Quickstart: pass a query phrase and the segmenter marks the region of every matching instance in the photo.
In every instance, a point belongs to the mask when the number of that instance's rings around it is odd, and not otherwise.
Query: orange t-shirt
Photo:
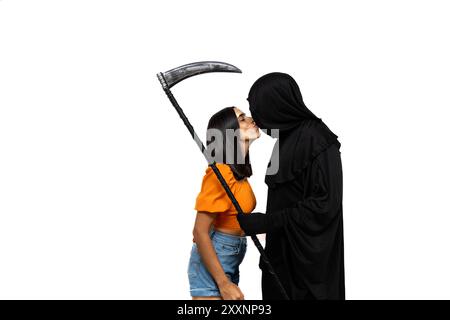
[[[237,211],[225,191],[219,180],[209,165],[203,178],[201,190],[196,199],[195,210],[204,212],[217,213],[214,223],[214,227],[240,231],[241,229],[237,219]],[[230,166],[226,164],[218,163],[216,165],[242,209],[244,213],[251,213],[254,209],[256,205],[256,199],[252,189],[247,179],[237,180],[234,176]]]

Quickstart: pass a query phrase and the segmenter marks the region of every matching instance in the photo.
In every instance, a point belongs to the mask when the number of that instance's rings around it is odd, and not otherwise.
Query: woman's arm
[[[194,239],[197,245],[202,261],[217,284],[221,295],[224,300],[243,300],[243,295],[239,287],[230,281],[226,275],[219,261],[211,240],[209,234],[210,229],[214,221],[216,214],[213,214],[199,211],[197,214],[193,232]]]

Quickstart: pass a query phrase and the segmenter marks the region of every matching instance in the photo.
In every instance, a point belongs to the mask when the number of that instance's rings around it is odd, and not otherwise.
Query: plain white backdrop
[[[131,1],[38,1],[0,0],[0,299],[189,299],[187,268],[195,215],[194,204],[207,164],[158,83],[156,73],[190,62],[209,60],[225,61],[243,69],[243,74],[206,74],[185,80],[172,90],[203,141],[209,117],[223,107],[235,105],[248,112],[247,94],[252,82],[265,73],[276,71],[290,73],[299,83],[306,105],[340,137],[343,164],[346,289],[348,299],[450,299],[450,276],[449,143],[450,26],[448,1]],[[250,147],[254,173],[250,180],[257,198],[256,211],[265,211],[267,189],[263,181],[274,140],[264,135]],[[257,250],[249,240],[249,250],[241,269],[241,288],[247,299],[261,299]]]

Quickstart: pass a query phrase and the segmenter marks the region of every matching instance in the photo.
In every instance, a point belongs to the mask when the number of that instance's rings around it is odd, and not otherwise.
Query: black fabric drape
[[[345,299],[342,197],[343,184],[340,151],[340,144],[335,134],[305,106],[298,86],[293,78],[284,73],[272,73],[259,78],[251,88],[248,99],[252,116],[259,127],[265,129],[280,129],[279,146],[280,167],[276,175],[266,175],[265,180],[269,188],[266,215],[248,215],[239,221],[244,231],[254,222],[266,226],[266,240],[266,252],[274,268],[292,299]],[[264,299],[283,299],[272,278],[267,272],[264,263],[259,262],[263,273],[262,286]]]
[[[287,74],[281,73],[269,73],[257,80],[251,88],[248,97],[252,117],[260,128],[272,130],[279,129],[279,138],[277,142],[279,151],[279,170],[275,175],[266,175],[265,182],[271,187],[278,183],[282,183],[294,179],[312,159],[329,146],[337,141],[337,136],[317,117],[307,108],[303,101],[299,87],[293,78]],[[272,154],[271,161],[273,161],[276,154]]]

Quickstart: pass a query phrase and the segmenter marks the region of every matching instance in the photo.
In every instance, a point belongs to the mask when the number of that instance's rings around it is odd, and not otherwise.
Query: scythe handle
[[[207,153],[203,143],[196,133],[193,127],[186,116],[173,95],[169,87],[165,83],[164,77],[160,74],[157,74],[158,78],[161,83],[162,87],[170,101],[182,120],[185,125],[202,153],[205,157],[209,165],[212,169],[232,202],[238,213],[243,213],[242,209],[239,204],[226,182],[221,173],[217,167],[215,161],[212,161]],[[259,240],[255,235],[251,236],[251,237],[260,254],[262,259],[266,266],[269,272],[274,278],[275,281],[281,292],[286,300],[289,300],[289,297],[279,278],[275,272]]]

